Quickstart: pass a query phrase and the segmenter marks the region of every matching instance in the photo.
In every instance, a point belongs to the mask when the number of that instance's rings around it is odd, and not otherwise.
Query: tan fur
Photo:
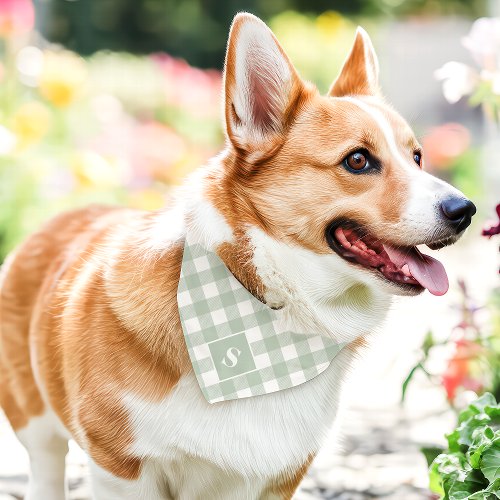
[[[370,39],[362,29],[358,28],[353,46],[345,61],[339,76],[334,82],[330,88],[329,95],[334,96],[361,95],[376,95],[379,93],[378,82],[378,66]]]
[[[182,244],[175,245],[165,253],[144,257],[141,247],[142,232],[149,230],[151,214],[118,209],[94,208],[68,213],[53,220],[20,248],[7,272],[2,290],[1,315],[2,333],[0,401],[15,430],[21,427],[31,418],[43,413],[44,405],[33,378],[28,344],[34,347],[37,354],[37,368],[50,404],[60,419],[97,463],[118,476],[130,479],[138,476],[140,460],[122,455],[132,438],[127,428],[127,415],[122,411],[114,389],[126,390],[155,400],[163,398],[190,367],[179,323],[176,300],[176,290],[182,256]],[[147,316],[141,313],[146,301],[137,298],[150,296],[154,292],[154,307],[150,308]],[[122,230],[126,232],[128,243],[116,248],[113,242],[121,243],[119,235]],[[103,281],[108,272],[108,282]],[[121,292],[116,291],[121,284]]]
[[[294,471],[272,483],[269,489],[269,492],[274,494],[283,499],[291,499],[292,497],[306,473],[314,458],[314,454],[310,454],[306,460],[300,468]]]

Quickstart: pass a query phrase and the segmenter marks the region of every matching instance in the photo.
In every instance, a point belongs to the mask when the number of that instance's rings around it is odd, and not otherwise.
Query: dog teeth
[[[342,228],[338,228],[335,232],[335,235],[338,240],[343,247],[348,249],[352,247],[351,243],[348,241],[346,237]]]
[[[410,272],[408,264],[405,264],[401,269],[401,270],[405,276],[405,277],[412,278],[414,278],[413,277]]]

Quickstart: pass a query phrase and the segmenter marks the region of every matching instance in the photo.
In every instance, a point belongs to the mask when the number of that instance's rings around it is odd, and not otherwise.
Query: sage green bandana
[[[218,256],[197,243],[191,242],[187,235],[177,296],[180,318],[194,372],[205,398],[210,403],[261,395],[294,387],[310,380],[325,370],[345,344],[320,334],[297,333],[283,328],[283,310],[274,310],[254,297],[233,275]]]

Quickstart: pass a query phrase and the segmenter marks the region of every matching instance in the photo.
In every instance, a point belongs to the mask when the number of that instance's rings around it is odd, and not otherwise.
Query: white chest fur
[[[248,477],[262,478],[274,476],[285,470],[294,470],[301,466],[310,454],[317,452],[337,413],[340,385],[352,355],[348,350],[339,354],[327,370],[309,382],[297,387],[263,396],[218,403],[211,405],[204,399],[193,373],[183,376],[172,394],[159,403],[146,402],[130,395],[124,395],[123,401],[128,410],[134,428],[135,442],[131,451],[135,454],[165,461],[175,460],[182,454],[199,457],[215,463],[223,469],[236,471]]]

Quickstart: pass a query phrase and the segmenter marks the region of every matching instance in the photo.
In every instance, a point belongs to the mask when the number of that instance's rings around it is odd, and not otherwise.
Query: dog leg
[[[58,434],[54,426],[54,416],[48,413],[41,416],[32,418],[27,426],[17,431],[17,436],[28,452],[30,463],[30,474],[26,500],[64,500],[67,496],[65,477],[65,458],[68,451],[68,442],[66,438]]]
[[[136,480],[127,480],[116,476],[102,468],[89,458],[89,464],[91,480],[93,499],[98,500],[166,500],[170,498],[166,491],[162,491],[161,486],[153,468],[146,463],[141,470],[141,476]]]

